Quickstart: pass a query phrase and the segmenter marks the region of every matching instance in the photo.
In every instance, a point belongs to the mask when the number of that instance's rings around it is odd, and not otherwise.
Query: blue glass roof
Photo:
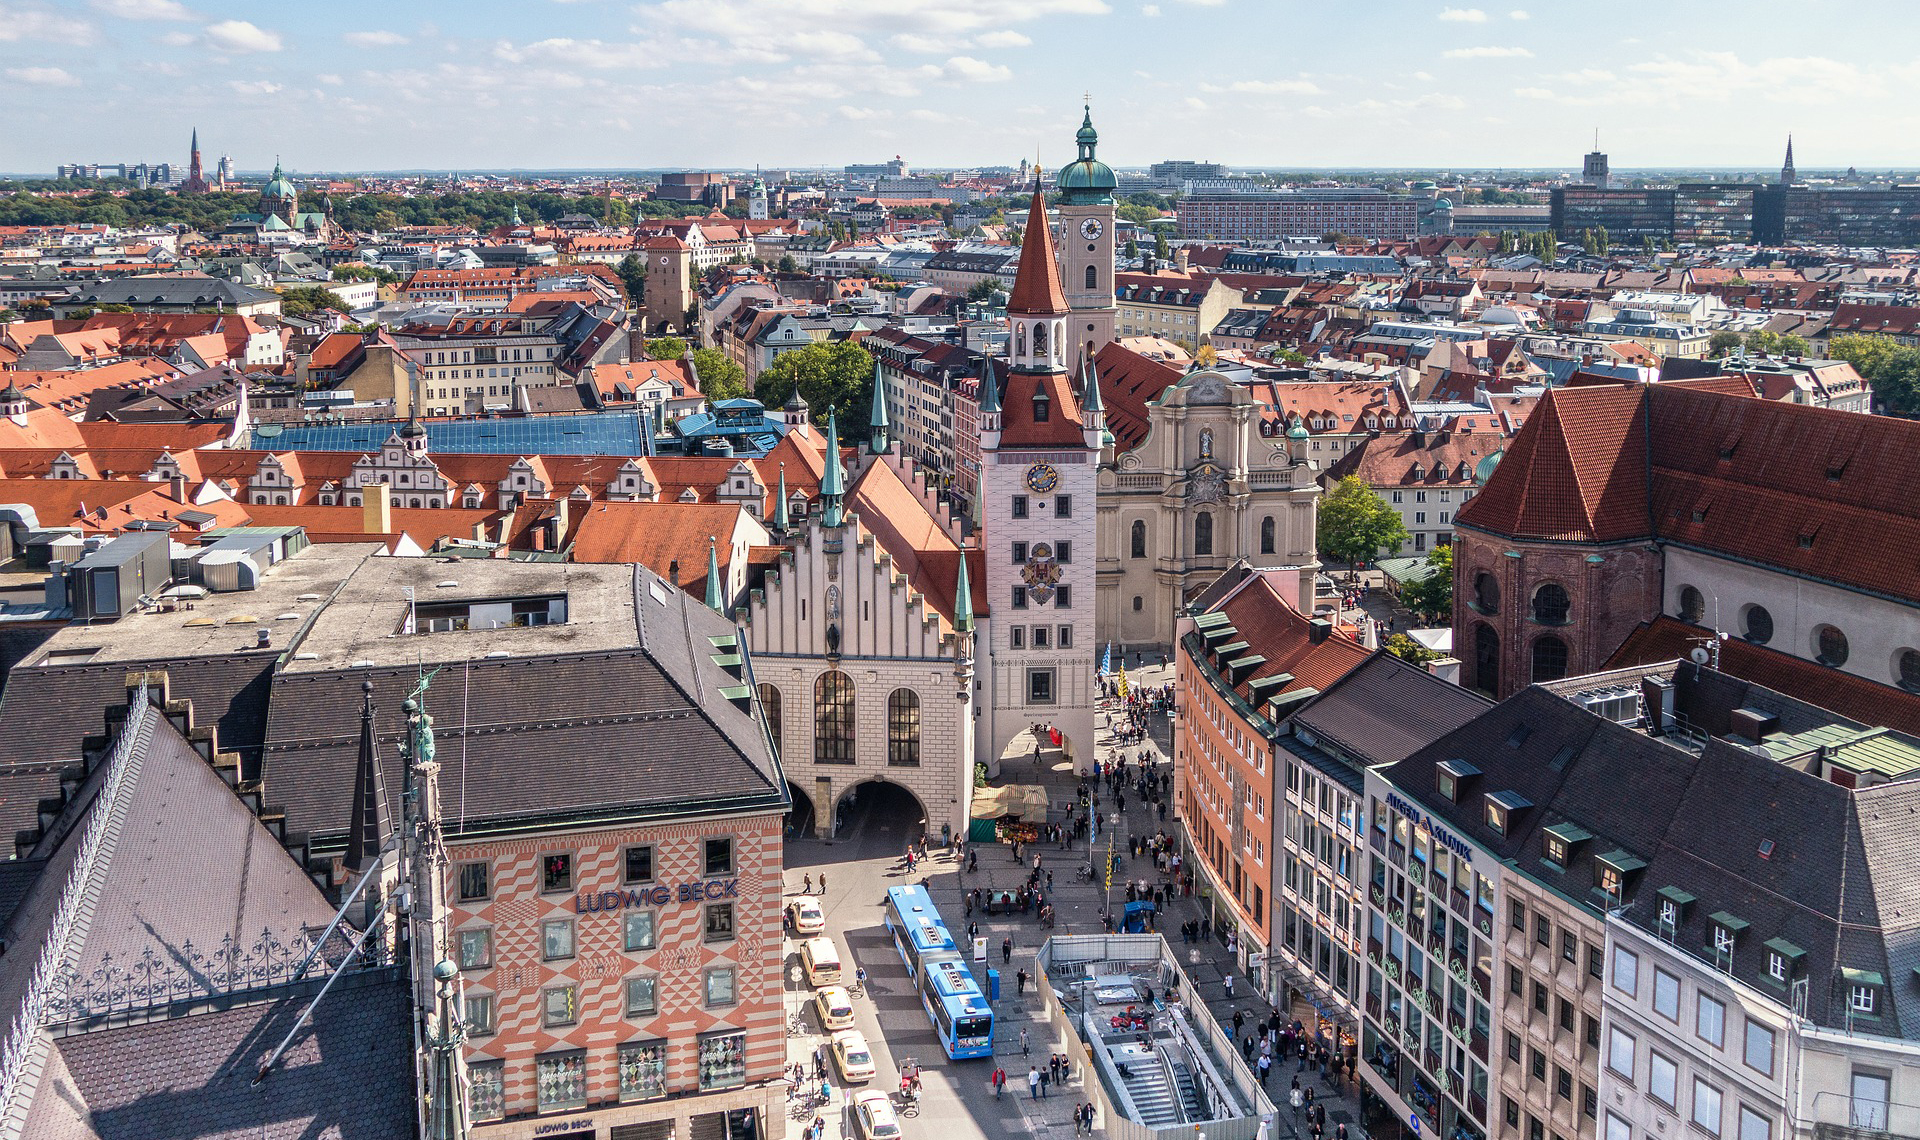
[[[552,415],[511,418],[425,422],[430,453],[581,456],[586,455],[642,456],[650,454],[643,418],[635,412],[624,411],[577,415]],[[254,428],[254,447],[275,451],[292,450],[376,452],[400,425],[390,422],[342,424],[265,424]]]

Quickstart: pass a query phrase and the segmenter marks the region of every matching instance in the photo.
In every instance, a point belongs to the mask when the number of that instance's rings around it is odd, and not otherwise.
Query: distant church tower
[[[1114,285],[1115,243],[1114,235],[1116,178],[1112,170],[1094,157],[1098,138],[1087,107],[1076,137],[1078,158],[1059,173],[1057,184],[1062,196],[1059,212],[1062,223],[1059,256],[1065,295],[1073,317],[1068,328],[1074,347],[1067,355],[1068,364],[1076,370],[1114,338],[1116,313]]]
[[[1780,173],[1779,184],[1783,186],[1793,185],[1797,179],[1793,155],[1792,140],[1790,135],[1787,141],[1784,163]]]
[[[193,130],[190,154],[189,171],[187,176],[178,187],[178,193],[206,193],[211,189],[203,171],[202,158],[197,138],[197,128]]]
[[[1061,283],[1041,186],[1036,179],[1008,312],[1010,335],[1005,393],[990,373],[984,380],[980,403],[981,485],[977,515],[982,524],[991,618],[984,728],[977,736],[991,774],[1012,739],[1037,724],[1057,730],[1076,770],[1094,759],[1096,480],[1105,419],[1101,410],[1082,408],[1069,378],[1068,361],[1078,355],[1085,317],[1071,311]]]
[[[285,177],[280,162],[276,158],[276,165],[269,181],[263,189],[258,211],[263,217],[272,215],[291,225],[297,210],[297,191],[292,182]]]
[[[750,191],[749,206],[749,220],[768,220],[770,216],[768,194],[764,181],[757,176]]]

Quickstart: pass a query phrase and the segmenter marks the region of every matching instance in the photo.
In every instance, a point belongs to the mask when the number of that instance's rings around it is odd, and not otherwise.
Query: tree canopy
[[[753,396],[771,410],[782,407],[796,387],[809,405],[814,422],[825,424],[829,406],[838,408],[845,438],[858,438],[863,432],[872,399],[873,357],[857,344],[842,341],[816,343],[782,354],[760,371]]]
[[[1320,553],[1336,562],[1351,566],[1359,562],[1374,560],[1382,549],[1397,550],[1409,537],[1398,514],[1358,476],[1343,477],[1323,498],[1319,507],[1317,538]]]
[[[713,348],[694,348],[691,353],[703,395],[711,402],[747,397],[750,393],[746,385],[745,371],[740,364]]]
[[[283,314],[294,316],[305,316],[321,310],[332,309],[343,313],[350,312],[352,308],[336,293],[321,286],[303,286],[287,289],[281,293],[281,309]]]
[[[1453,551],[1451,545],[1441,545],[1429,552],[1425,561],[1432,571],[1424,578],[1407,584],[1401,591],[1401,601],[1416,615],[1427,622],[1436,624],[1451,621],[1453,588]]]
[[[1444,656],[1440,652],[1427,648],[1405,633],[1397,633],[1390,635],[1381,646],[1388,652],[1415,666],[1423,666]]]
[[[1920,418],[1920,348],[1902,346],[1891,337],[1881,334],[1834,336],[1828,346],[1829,357],[1849,362],[1873,387],[1876,400],[1887,413],[1912,418]]]

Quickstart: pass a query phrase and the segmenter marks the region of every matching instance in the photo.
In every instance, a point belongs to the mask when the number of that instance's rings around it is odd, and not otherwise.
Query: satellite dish
[[[1697,665],[1705,665],[1709,663],[1711,659],[1711,653],[1704,647],[1696,647],[1689,654],[1690,659]]]

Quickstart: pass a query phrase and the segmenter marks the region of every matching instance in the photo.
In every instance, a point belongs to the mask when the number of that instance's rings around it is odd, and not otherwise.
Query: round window
[[[1920,651],[1909,648],[1898,651],[1895,661],[1895,671],[1897,683],[1906,689],[1920,691]]]
[[[1825,665],[1836,667],[1846,664],[1849,654],[1849,644],[1846,635],[1836,627],[1829,625],[1821,625],[1815,631],[1815,646],[1818,660]]]
[[[1754,644],[1765,644],[1771,640],[1774,632],[1773,621],[1769,612],[1764,606],[1752,605],[1745,610],[1743,625],[1743,637]]]
[[[1677,616],[1684,621],[1697,624],[1704,615],[1705,601],[1703,593],[1691,585],[1682,587],[1679,594],[1679,611]]]

